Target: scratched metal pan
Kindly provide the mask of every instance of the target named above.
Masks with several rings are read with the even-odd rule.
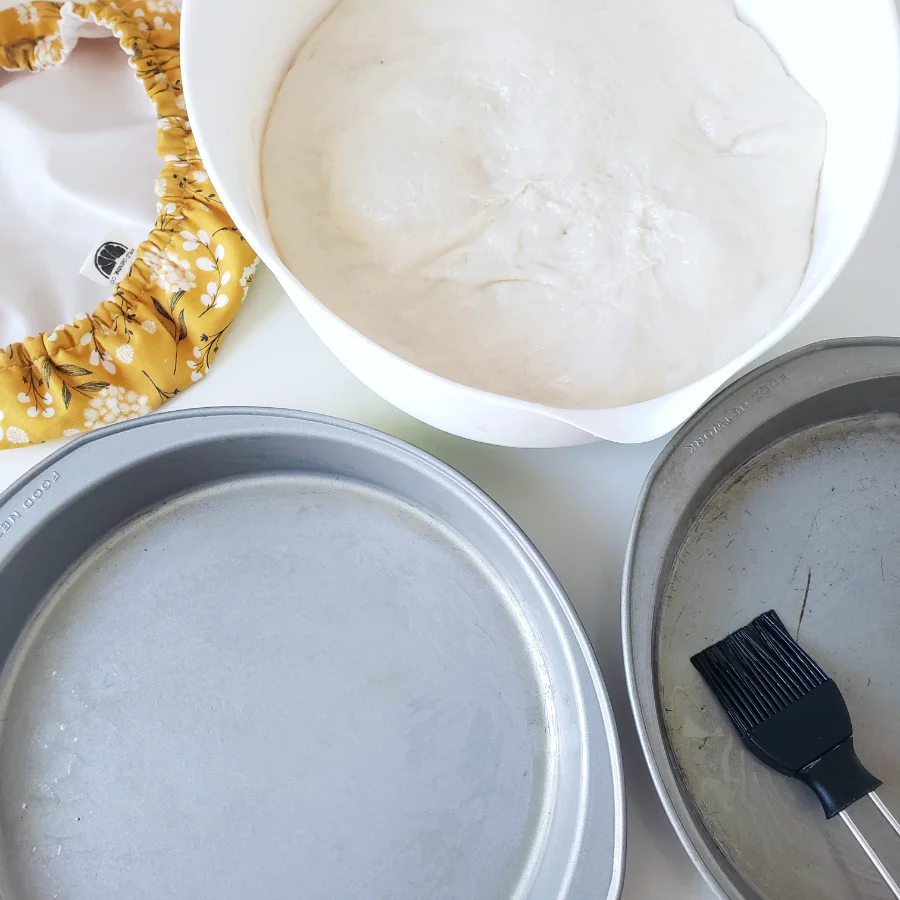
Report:
[[[3,900],[189,898],[193,900],[423,900],[522,900],[615,898],[623,871],[624,817],[621,770],[611,708],[589,645],[559,584],[526,537],[498,507],[463,477],[424,453],[369,429],[312,416],[262,410],[220,410],[156,416],[88,436],[51,457],[0,498],[0,869]]]
[[[885,900],[891,896],[840,820],[825,821],[817,801],[805,788],[770,771],[744,750],[710,692],[690,664],[689,657],[771,607],[839,685],[851,710],[860,757],[884,780],[884,798],[896,811],[900,804],[900,342],[885,338],[815,344],[765,365],[716,397],[670,443],[648,478],[635,516],[623,586],[625,657],[633,711],[658,792],[685,847],[718,895],[729,900]],[[865,801],[854,809],[894,874],[900,877],[900,843],[890,839]]]

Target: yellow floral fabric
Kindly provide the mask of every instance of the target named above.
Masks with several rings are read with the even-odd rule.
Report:
[[[110,297],[89,314],[78,314],[72,323],[10,345],[0,352],[0,448],[38,442],[91,429],[146,413],[205,376],[245,295],[258,260],[235,227],[209,181],[198,153],[186,112],[180,73],[178,8],[169,0],[104,0],[83,3],[39,0],[0,11],[0,69],[37,70],[63,62],[73,43],[67,19],[83,20],[107,27],[115,34],[156,110],[158,121],[158,152],[164,163],[156,183],[158,219],[153,230],[139,247],[132,267]]]

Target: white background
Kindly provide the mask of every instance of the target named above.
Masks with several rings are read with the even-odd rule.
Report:
[[[592,640],[613,699],[624,757],[628,804],[628,846],[625,900],[708,900],[713,896],[684,854],[654,794],[633,727],[625,688],[620,640],[619,587],[627,533],[640,484],[665,442],[633,447],[604,444],[552,451],[510,450],[479,445],[440,433],[394,410],[351,376],[315,337],[268,272],[260,273],[210,376],[168,405],[167,409],[223,405],[261,405],[309,410],[362,422],[406,439],[454,465],[502,504],[532,538],[561,579]],[[96,287],[76,274],[82,257],[110,223],[146,230],[152,220],[154,161],[145,149],[155,133],[144,98],[130,85],[127,65],[111,40],[77,48],[74,59],[59,72],[0,77],[0,330],[5,340],[25,334],[15,328],[48,329],[89,301]],[[816,310],[778,351],[828,337],[875,334],[900,336],[900,175],[896,169],[872,226],[850,265]],[[37,464],[55,445],[0,451],[0,489]],[[90,115],[60,117],[60,96],[70,104],[92,104]],[[12,120],[31,141],[27,152],[7,139]],[[12,189],[27,177],[28,191]],[[12,259],[29,261],[14,269]],[[124,152],[138,141],[134,155]]]

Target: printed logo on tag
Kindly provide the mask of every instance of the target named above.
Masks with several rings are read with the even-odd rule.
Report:
[[[101,241],[93,247],[80,269],[81,274],[98,283],[113,286],[118,284],[128,272],[136,255],[136,249],[120,232],[111,232]]]

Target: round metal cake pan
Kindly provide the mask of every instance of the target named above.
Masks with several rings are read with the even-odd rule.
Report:
[[[367,428],[307,415],[234,409],[159,415],[79,439],[23,478],[0,498],[0,895],[10,900],[126,898],[365,900],[615,898],[621,890],[624,848],[623,785],[612,711],[589,644],[555,577],[516,525],[472,483],[426,454]]]
[[[848,703],[861,758],[884,781],[883,798],[896,811],[900,806],[900,655],[900,340],[867,339],[816,344],[767,364],[723,392],[679,432],[650,473],[636,512],[623,583],[623,636],[631,702],[643,746],[658,792],[686,849],[719,896],[731,900],[873,900],[892,897],[839,818],[826,822],[818,802],[806,788],[767,769],[746,751],[709,690],[689,662],[691,656],[773,607],[799,642],[836,681]],[[895,876],[900,874],[900,846],[880,830],[867,800],[852,807]]]

